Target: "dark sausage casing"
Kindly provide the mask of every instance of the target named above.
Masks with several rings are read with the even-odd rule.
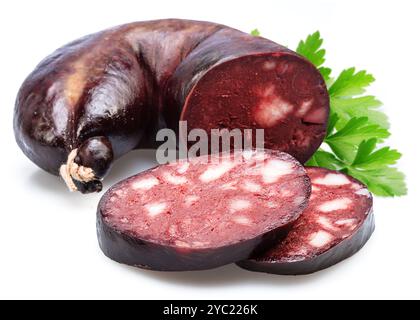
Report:
[[[167,127],[177,130],[179,120],[187,120],[189,129],[202,128],[208,132],[212,129],[265,128],[265,147],[289,153],[304,163],[320,145],[325,134],[329,110],[328,94],[322,77],[310,62],[282,46],[261,37],[256,37],[216,23],[169,19],[133,23],[112,28],[77,40],[59,49],[42,61],[24,82],[17,96],[14,118],[14,126],[16,139],[23,152],[42,169],[62,176],[71,190],[86,192],[99,191],[102,186],[100,181],[106,174],[113,160],[135,148],[156,147],[155,135],[158,129]]]

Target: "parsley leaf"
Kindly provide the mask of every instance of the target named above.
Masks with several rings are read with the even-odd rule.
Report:
[[[330,148],[332,152],[319,149],[305,165],[310,166],[317,166],[344,172],[365,183],[371,192],[380,196],[399,196],[407,194],[407,189],[404,179],[404,174],[393,167],[402,156],[399,152],[389,147],[379,147],[377,146],[390,136],[388,117],[378,108],[383,104],[372,95],[364,95],[366,88],[374,82],[375,78],[364,70],[358,71],[353,67],[343,70],[336,79],[331,77],[332,69],[323,66],[326,52],[322,47],[323,42],[319,30],[299,42],[296,52],[303,56],[316,66],[326,82],[330,97],[331,112],[324,144]],[[250,34],[260,36],[259,30],[255,29]]]
[[[308,166],[315,166],[324,167],[333,170],[337,170],[348,174],[359,180],[365,184],[371,192],[379,196],[399,196],[407,194],[407,189],[404,180],[404,174],[398,171],[395,167],[390,167],[402,156],[399,152],[388,147],[381,148],[375,151],[377,144],[377,139],[372,139],[361,142],[358,147],[358,151],[353,162],[349,162],[339,159],[335,154],[319,149],[306,164]]]
[[[358,152],[352,164],[355,168],[362,169],[374,169],[380,166],[391,165],[396,164],[397,160],[401,159],[401,154],[396,150],[390,149],[390,147],[384,147],[374,151],[377,143],[377,139],[371,139],[360,143],[358,148]]]
[[[377,145],[377,139],[370,139],[361,143],[358,148],[358,152],[352,164],[346,168],[349,174],[365,183],[372,192],[378,195],[385,196],[397,196],[406,194],[407,190],[404,180],[404,174],[400,172],[395,168],[388,166],[396,164],[397,160],[400,159],[401,155],[398,151],[385,147],[375,150]]]
[[[320,36],[320,32],[319,31],[307,36],[305,41],[301,40],[296,51],[296,52],[305,57],[317,67],[320,67],[325,61],[325,50],[321,48],[323,41]]]
[[[383,104],[373,96],[365,96],[347,99],[332,98],[330,99],[331,109],[338,115],[340,119],[337,124],[336,123],[337,128],[342,128],[345,124],[349,120],[354,117],[368,117],[369,121],[374,124],[381,126],[383,128],[389,128],[389,124],[387,116],[381,111],[376,110]]]
[[[358,72],[355,71],[355,68],[350,68],[342,71],[335,81],[329,88],[329,93],[331,98],[338,97],[344,98],[362,94],[365,92],[365,88],[371,84],[375,80],[372,75],[363,70]]]
[[[370,122],[378,125],[384,128],[389,128],[389,123],[386,115],[377,109],[383,104],[373,96],[361,96],[369,85],[375,81],[374,77],[363,70],[356,73],[355,67],[343,70],[338,77],[329,87],[331,110],[339,115],[340,119],[337,123],[337,127],[338,129],[343,127],[347,121],[354,117],[368,117]]]
[[[321,149],[319,149],[305,165],[308,166],[322,167],[333,170],[342,170],[345,166],[345,164],[331,153],[325,151]]]
[[[371,192],[379,196],[401,196],[407,194],[407,189],[404,180],[404,174],[400,172],[394,167],[385,167],[377,169],[361,171],[359,170],[354,170],[352,167],[348,168],[348,173],[365,184]]]
[[[324,67],[319,67],[318,69],[325,81],[326,81],[327,85],[328,87],[328,85],[332,79],[331,80],[330,75],[332,71],[330,68]]]
[[[304,42],[302,39],[299,43],[296,52],[306,58],[313,64],[317,67],[324,79],[328,84],[330,80],[330,75],[332,71],[331,69],[326,67],[321,67],[325,61],[325,53],[326,53],[325,49],[321,49],[322,44],[323,40],[320,35],[319,31],[307,36]]]
[[[380,196],[398,196],[406,194],[407,190],[404,180],[404,174],[393,167],[402,156],[399,152],[388,147],[378,147],[379,143],[389,137],[389,122],[387,116],[378,108],[383,104],[372,95],[364,95],[368,86],[374,82],[375,78],[364,70],[358,71],[354,68],[349,68],[342,71],[335,80],[331,76],[332,70],[322,66],[325,61],[325,51],[322,47],[323,40],[318,31],[310,35],[306,39],[299,42],[297,52],[305,57],[317,67],[327,84],[330,97],[331,112],[324,144],[328,146],[332,152],[319,149],[305,165],[312,166],[318,166],[347,173],[366,184],[371,192]]]
[[[249,33],[253,36],[260,36],[260,31],[256,28],[257,29],[254,29]]]
[[[363,117],[350,119],[342,129],[332,133],[330,128],[330,134],[325,138],[324,142],[327,143],[337,156],[341,159],[351,162],[353,161],[357,153],[359,144],[366,140],[373,138],[377,138],[382,139],[386,138],[390,135],[388,131],[374,124],[370,124],[367,117]]]

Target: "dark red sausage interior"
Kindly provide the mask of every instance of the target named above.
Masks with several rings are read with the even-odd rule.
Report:
[[[265,148],[279,150],[289,153],[304,164],[318,148],[325,134],[325,124],[328,117],[327,98],[322,89],[323,83],[317,75],[310,64],[303,63],[301,59],[295,56],[276,54],[246,56],[230,61],[217,66],[207,72],[200,80],[194,89],[190,92],[181,116],[181,120],[187,120],[191,128],[204,128],[210,134],[211,129],[245,129],[249,128],[256,129],[261,128],[265,130]]]
[[[344,174],[322,168],[308,167],[307,171],[312,183],[312,193],[308,207],[296,222],[286,238],[266,252],[255,256],[251,259],[237,263],[242,267],[255,271],[283,274],[300,274],[311,273],[328,267],[350,256],[359,250],[370,237],[374,229],[374,220],[372,210],[372,195],[362,183]]]
[[[215,158],[209,164],[206,157],[201,157],[191,161],[182,161],[157,167],[123,181],[109,190],[100,202],[98,214],[98,234],[101,247],[106,255],[119,262],[159,270],[186,270],[205,269],[237,261],[247,257],[258,249],[266,246],[283,234],[298,217],[307,204],[310,191],[309,180],[302,166],[288,154],[268,152],[234,153],[240,157],[229,155]]]

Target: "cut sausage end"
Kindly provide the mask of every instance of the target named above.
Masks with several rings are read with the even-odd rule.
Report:
[[[318,71],[304,59],[288,53],[265,53],[245,56],[220,63],[205,73],[198,81],[187,97],[180,120],[186,120],[190,129],[201,128],[209,132],[213,128],[242,129],[248,128],[265,130],[265,147],[286,152],[297,158],[302,163],[306,162],[322,142],[325,135],[329,112],[329,105],[328,94],[323,80]]]
[[[144,266],[157,270],[190,270],[211,268],[247,258],[254,252],[280,236],[299,216],[307,204],[310,193],[310,182],[303,167],[293,158],[287,154],[270,151],[253,151],[253,155],[238,152],[212,157],[201,156],[189,162],[185,160],[151,169],[128,179],[111,188],[100,201],[98,212],[98,233],[100,245],[105,254],[114,260],[131,265]],[[282,168],[287,167],[280,176],[273,172],[277,183],[267,183],[267,173],[264,168],[269,167],[273,161],[282,163]],[[239,186],[246,185],[253,188],[220,188],[220,186],[232,182]],[[166,176],[175,176],[179,179],[185,179],[188,183],[175,183]],[[266,205],[266,195],[270,195],[271,206]],[[289,190],[288,195],[281,194],[284,188]],[[259,186],[258,192],[254,192],[255,186]],[[188,162],[188,171],[184,172],[183,168],[187,167]]]
[[[307,171],[312,183],[316,188],[316,196],[312,197],[307,208],[294,225],[286,238],[263,254],[256,255],[251,259],[239,262],[238,265],[248,270],[279,274],[303,274],[312,273],[337,263],[356,253],[368,240],[374,230],[374,219],[372,211],[372,197],[363,184],[345,174],[321,168],[308,167]]]

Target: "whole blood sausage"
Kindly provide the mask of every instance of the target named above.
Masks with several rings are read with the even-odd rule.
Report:
[[[362,183],[344,174],[322,168],[308,167],[307,172],[312,182],[312,193],[308,207],[297,221],[285,239],[266,252],[255,256],[251,259],[239,262],[238,265],[246,269],[263,272],[288,275],[306,274],[315,272],[335,264],[351,256],[364,246],[374,231],[374,217],[372,211],[372,197],[370,193]]]
[[[127,179],[114,186],[104,195],[99,204],[97,219],[97,232],[100,246],[106,256],[121,263],[154,270],[176,271],[208,269],[248,258],[252,254],[265,249],[275,241],[284,236],[292,224],[299,216],[306,206],[310,195],[310,182],[303,167],[288,154],[270,151],[245,151],[211,157],[203,156],[188,161],[183,160],[154,168]]]
[[[265,147],[287,152],[303,163],[313,154],[323,140],[329,111],[329,100],[325,83],[316,68],[307,60],[284,47],[261,37],[256,37],[222,25],[206,22],[169,19],[132,23],[116,27],[81,38],[59,49],[43,60],[25,80],[17,96],[14,118],[14,129],[17,142],[25,154],[40,167],[53,174],[61,174],[71,191],[92,192],[102,189],[101,179],[106,175],[113,160],[135,148],[156,147],[156,132],[161,128],[178,129],[179,120],[187,120],[189,129],[202,128],[208,132],[212,129],[265,128]]]

